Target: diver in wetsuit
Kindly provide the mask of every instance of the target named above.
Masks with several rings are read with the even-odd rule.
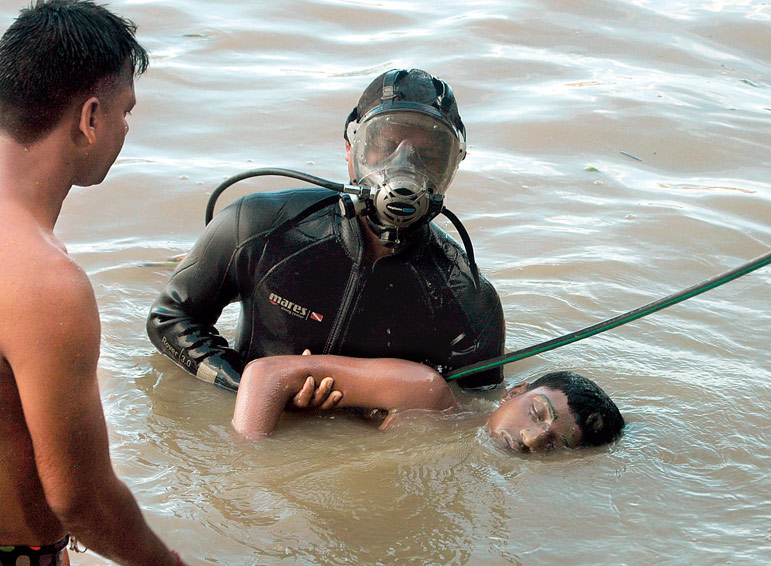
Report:
[[[327,189],[310,188],[255,194],[242,198],[216,215],[192,250],[180,264],[152,306],[146,327],[153,344],[193,376],[236,391],[245,365],[255,358],[310,352],[351,357],[389,357],[421,362],[445,371],[498,355],[503,351],[505,330],[500,299],[489,281],[479,274],[463,248],[431,221],[442,209],[444,195],[465,155],[465,130],[450,86],[421,70],[388,70],[369,85],[345,123],[346,158],[352,184],[362,188],[360,195],[343,195]],[[240,301],[241,311],[235,346],[231,347],[214,327],[225,305]],[[498,368],[457,380],[466,388],[490,388],[503,382],[502,370]]]

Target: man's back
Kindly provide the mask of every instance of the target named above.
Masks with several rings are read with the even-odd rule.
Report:
[[[63,528],[48,504],[37,472],[46,469],[45,445],[37,455],[33,450],[32,438],[25,419],[37,419],[35,401],[27,407],[27,416],[22,409],[21,395],[41,401],[50,393],[50,378],[35,371],[50,365],[70,365],[64,360],[72,356],[75,365],[85,368],[96,363],[98,343],[99,326],[93,294],[85,275],[66,254],[62,246],[42,230],[27,211],[4,198],[0,197],[2,204],[0,216],[0,296],[0,355],[0,453],[3,462],[14,462],[0,467],[0,506],[3,510],[3,520],[0,526],[0,540],[32,543],[59,540],[65,535]],[[58,404],[61,411],[46,418],[66,420],[69,412],[77,411],[77,399],[63,397]],[[86,350],[64,351],[70,343],[83,341]],[[62,342],[62,332],[68,333],[75,325],[82,331]]]
[[[13,375],[5,358],[0,363],[0,403],[2,407],[0,414],[0,457],[4,463],[0,470],[0,507],[3,511],[4,519],[0,525],[0,540],[8,541],[60,540],[64,534],[61,525],[46,504],[43,490],[38,479],[31,440],[25,422]],[[6,462],[14,462],[7,466]]]

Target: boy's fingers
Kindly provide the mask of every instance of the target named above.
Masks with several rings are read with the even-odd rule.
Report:
[[[332,391],[322,405],[321,405],[320,409],[323,410],[331,409],[337,406],[337,405],[343,396],[342,392],[338,391]]]
[[[316,389],[310,402],[310,407],[317,408],[324,404],[328,398],[334,384],[334,380],[330,377],[323,378]]]
[[[315,388],[315,379],[311,376],[307,377],[300,391],[293,396],[291,404],[297,408],[307,408],[309,404],[314,396]]]

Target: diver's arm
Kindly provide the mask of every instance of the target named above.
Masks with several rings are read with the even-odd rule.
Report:
[[[235,407],[233,425],[237,432],[248,438],[268,435],[274,430],[287,403],[302,388],[310,375],[316,383],[329,376],[334,377],[334,390],[343,394],[336,407],[353,407],[388,410],[389,415],[411,409],[420,409],[438,411],[458,406],[450,388],[438,372],[427,366],[403,360],[386,358],[371,359],[323,356],[278,356],[263,358],[250,363],[244,372]]]
[[[199,378],[233,390],[237,389],[241,373],[246,363],[239,353],[230,347],[214,326],[224,307],[238,298],[234,261],[238,243],[237,225],[240,206],[237,202],[216,215],[194,247],[181,262],[153,305],[147,321],[147,333],[156,348],[169,357],[189,373]]]

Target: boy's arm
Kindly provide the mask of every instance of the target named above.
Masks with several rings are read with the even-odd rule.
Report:
[[[18,299],[15,321],[7,321],[13,330],[3,333],[4,354],[13,371],[27,426],[33,445],[37,471],[49,506],[69,532],[94,551],[122,565],[175,565],[178,561],[147,525],[136,502],[126,486],[115,475],[110,461],[108,438],[98,387],[96,370],[99,353],[100,327],[95,297],[85,274],[67,260],[54,260],[41,273],[53,273],[57,276],[28,283],[23,296]]]
[[[410,409],[442,410],[456,407],[457,403],[449,386],[438,372],[427,366],[409,361],[388,358],[372,359],[331,356],[275,356],[257,360],[249,364],[244,372],[236,401],[233,423],[235,430],[247,438],[267,435],[274,430],[287,403],[303,386],[310,375],[316,384],[329,375],[334,378],[334,391],[338,391],[343,395],[336,407],[355,407],[387,410],[391,414]]]

